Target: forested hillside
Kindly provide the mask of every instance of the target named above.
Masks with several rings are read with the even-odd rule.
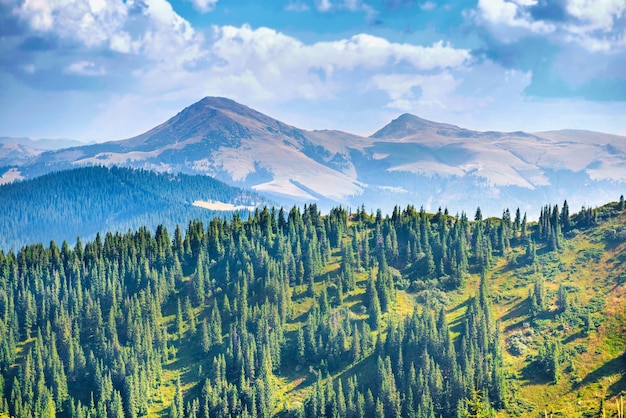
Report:
[[[210,200],[247,206],[268,202],[255,193],[230,186],[206,176],[172,175],[115,167],[87,167],[44,175],[32,180],[0,186],[0,249],[20,248],[24,244],[65,240],[73,242],[79,237],[93,239],[97,232],[116,231],[125,231],[143,226],[153,229],[162,224],[170,228],[187,223],[189,219],[199,219],[205,221],[226,212],[194,207],[193,202],[197,200]]]
[[[178,417],[402,417],[580,416],[618,417],[615,401],[626,388],[625,365],[626,212],[623,199],[598,209],[584,208],[572,217],[566,204],[543,207],[538,223],[529,223],[525,214],[506,210],[501,218],[483,219],[479,208],[471,219],[466,214],[450,215],[446,209],[431,215],[414,207],[397,208],[389,216],[360,209],[352,214],[339,207],[322,216],[315,205],[288,210],[264,208],[245,221],[235,214],[230,220],[193,221],[179,228],[140,228],[134,232],[99,235],[92,241],[28,246],[17,252],[0,253],[0,390],[0,414],[18,417],[136,417],[144,415]]]

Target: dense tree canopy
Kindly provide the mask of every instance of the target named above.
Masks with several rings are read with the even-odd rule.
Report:
[[[96,166],[52,173],[34,179],[16,183],[0,185],[0,249],[19,249],[22,245],[53,240],[58,242],[75,240],[77,236],[92,239],[101,231],[126,231],[144,226],[154,230],[160,224],[172,229],[178,224],[184,224],[190,219],[200,219],[207,222],[217,215],[225,215],[227,213],[193,206],[193,202],[197,200],[226,202],[241,205],[257,204],[266,200],[255,193],[229,186],[208,176],[159,174],[149,171],[115,167],[108,168]]]
[[[185,229],[159,226],[153,232],[144,227],[133,232],[98,234],[93,241],[27,246],[16,252],[0,253],[0,410],[13,416],[136,417],[158,409],[174,417],[271,416],[279,412],[291,416],[364,417],[492,416],[493,410],[505,407],[509,398],[502,368],[502,349],[492,309],[489,287],[484,274],[498,256],[538,241],[557,251],[564,230],[593,221],[594,214],[565,219],[556,207],[543,210],[534,235],[529,234],[518,210],[513,221],[508,210],[501,219],[469,220],[465,214],[450,216],[445,210],[432,215],[412,207],[396,208],[390,216],[368,214],[362,207],[352,214],[340,207],[323,216],[314,204],[289,210],[262,208],[245,220],[235,214],[230,220],[190,221]],[[462,286],[470,273],[483,277],[473,296],[466,303],[462,320],[453,333],[439,294]],[[318,379],[299,405],[285,407],[278,395],[279,380],[295,370],[307,370]],[[539,359],[555,381],[559,376],[559,345],[550,341]],[[391,313],[400,293],[420,293],[423,301],[404,316]],[[531,295],[533,313],[539,316],[545,307],[545,294],[538,280]],[[368,367],[369,372],[336,374],[342,370]],[[561,295],[558,302],[567,310],[567,296]]]

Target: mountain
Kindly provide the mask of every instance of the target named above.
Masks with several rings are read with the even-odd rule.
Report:
[[[12,137],[0,137],[0,167],[5,166],[18,166],[27,162],[40,155],[47,150],[55,150],[75,146],[86,145],[82,142],[68,139],[41,139],[35,140],[23,137],[18,138]],[[0,184],[7,183],[25,178],[20,175],[18,170],[13,169],[0,176]]]
[[[403,138],[418,134],[446,133],[447,136],[462,136],[471,132],[453,125],[446,124],[429,121],[410,114],[404,114],[399,117],[372,135],[371,138],[385,140]]]
[[[547,202],[569,200],[572,207],[588,206],[615,199],[626,186],[626,137],[601,133],[569,130],[531,133],[519,132],[478,132],[447,124],[425,120],[410,114],[402,115],[369,137],[328,130],[307,131],[286,124],[229,99],[208,96],[183,110],[169,120],[145,133],[130,139],[45,152],[31,157],[19,166],[0,170],[0,176],[6,182],[13,178],[32,178],[52,171],[87,165],[119,165],[156,171],[209,175],[234,186],[250,188],[286,205],[314,200],[324,210],[335,205],[379,207],[390,212],[394,205],[424,202],[428,208],[451,206],[472,210],[478,205],[488,214],[501,214],[504,200],[511,206],[534,212]]]
[[[15,165],[19,165],[41,154],[42,150],[38,150],[26,145],[15,142],[4,142],[0,141],[0,166]]]
[[[254,193],[230,186],[207,176],[198,176],[165,174],[115,167],[84,167],[65,171],[52,173],[30,180],[0,186],[0,249],[19,248],[26,244],[37,242],[75,242],[76,238],[91,239],[99,232],[125,231],[145,226],[152,229],[161,223],[173,231],[177,224],[185,228],[190,219],[199,219],[207,222],[217,215],[230,216],[233,211],[249,212],[259,205],[269,204],[268,200]]]
[[[11,143],[28,146],[28,147],[39,150],[56,150],[64,148],[86,145],[85,143],[77,140],[63,138],[55,139],[49,139],[45,138],[37,139],[33,139],[26,137],[0,137],[0,143],[4,144]]]

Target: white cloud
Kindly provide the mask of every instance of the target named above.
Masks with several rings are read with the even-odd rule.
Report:
[[[205,13],[210,12],[214,10],[218,1],[219,0],[191,0],[195,8],[199,11],[203,13]]]
[[[563,27],[565,41],[579,43],[590,52],[613,53],[622,53],[626,48],[626,31],[618,32],[615,25],[617,21],[626,17],[626,3],[622,0],[596,0],[592,1],[582,0],[569,0],[566,9],[570,15],[578,20],[574,23],[567,23]]]
[[[440,41],[428,47],[403,43],[392,43],[383,38],[365,34],[359,34],[347,39],[306,45],[294,38],[268,28],[251,29],[248,25],[239,28],[230,26],[215,28],[216,40],[212,49],[217,56],[227,62],[228,70],[236,70],[240,68],[255,68],[261,63],[286,69],[295,67],[306,68],[353,69],[357,67],[376,68],[405,61],[416,69],[421,70],[461,66],[471,58],[468,50],[455,48]]]
[[[567,12],[588,25],[586,30],[600,30],[604,32],[610,32],[613,28],[614,20],[621,18],[626,10],[626,2],[623,0],[569,0],[567,4]]]
[[[133,42],[133,41],[129,33],[124,31],[120,31],[112,35],[109,41],[109,48],[113,51],[127,54],[130,53],[138,53],[140,46],[140,42]]]
[[[298,0],[294,1],[290,1],[285,8],[287,11],[296,12],[304,12],[309,10],[309,6],[302,2]]]
[[[14,9],[14,13],[20,16],[23,20],[27,21],[34,30],[44,32],[52,32],[63,38],[69,38],[77,40],[89,47],[93,47],[102,43],[113,33],[123,25],[127,17],[128,11],[126,5],[120,0],[112,0],[104,2],[100,0],[26,0],[21,6]]]
[[[435,2],[431,1],[427,1],[423,3],[420,6],[421,9],[426,11],[430,11],[434,10],[437,6],[437,5]]]
[[[245,25],[240,27],[214,27],[212,36],[205,51],[209,57],[191,69],[187,66],[171,68],[165,63],[160,63],[135,73],[134,94],[145,97],[152,101],[188,104],[206,95],[225,96],[259,109],[278,108],[281,104],[306,101],[312,103],[340,103],[341,98],[347,96],[357,97],[369,90],[379,90],[371,80],[375,75],[400,69],[433,77],[425,78],[424,85],[435,76],[450,69],[464,68],[472,62],[469,51],[439,42],[426,46],[390,42],[375,36],[360,34],[350,38],[314,43],[304,43],[298,39],[268,28],[253,29]],[[444,77],[441,84],[433,87],[423,99],[425,104],[427,96],[433,102],[444,103],[435,90],[447,91],[450,87],[443,84]],[[103,124],[109,123],[102,119]]]
[[[29,65],[25,65],[22,67],[23,71],[29,74],[33,74],[36,72],[36,68],[35,65],[31,64],[27,64]]]
[[[106,74],[105,69],[101,66],[97,67],[95,63],[86,61],[79,61],[71,64],[65,68],[63,72],[66,74],[71,74],[87,76],[101,76]]]
[[[439,74],[431,75],[401,74],[380,74],[373,77],[372,81],[375,88],[385,91],[392,101],[386,106],[404,111],[413,111],[419,108],[429,108],[448,109],[451,103],[449,98],[455,91],[460,83],[450,72],[445,71]]]
[[[52,33],[61,38],[80,42],[89,48],[107,48],[115,52],[141,54],[152,60],[159,61],[169,61],[173,59],[178,63],[184,60],[193,61],[201,56],[200,46],[203,42],[202,35],[196,33],[190,23],[177,14],[167,0],[68,0],[27,0],[13,10],[36,31]],[[207,6],[214,4],[216,0],[196,0]]]
[[[528,12],[524,7],[534,4],[532,1],[524,0],[519,0],[515,2],[504,0],[479,0],[478,7],[479,18],[487,23],[492,25],[523,29],[534,33],[545,34],[555,31],[554,25],[546,23],[542,21],[534,21]]]
[[[20,8],[15,11],[23,17],[28,17],[31,27],[36,30],[43,31],[49,30],[53,25],[52,6],[48,0],[26,0]]]
[[[316,9],[320,12],[327,12],[331,10],[332,10],[333,6],[330,1],[331,0],[316,0]]]
[[[469,50],[457,49],[441,42],[426,46],[390,42],[382,38],[370,35],[360,34],[347,39],[306,44],[297,39],[268,28],[253,29],[245,25],[241,27],[226,26],[214,28],[214,41],[209,51],[215,65],[187,76],[186,80],[193,80],[196,92],[199,85],[212,94],[221,94],[247,101],[251,99],[265,101],[272,100],[313,99],[330,98],[354,85],[362,76],[366,80],[373,74],[399,66],[407,66],[417,72],[437,72],[447,68],[462,67],[470,62]],[[143,74],[143,79],[156,80],[162,76],[154,74]]]
[[[620,36],[613,39],[605,37],[597,37],[590,33],[582,32],[571,33],[564,36],[564,41],[581,44],[587,51],[594,53],[616,54],[623,53],[623,50],[626,49],[626,31]]]
[[[485,61],[470,67],[446,70],[436,74],[417,74],[403,73],[375,75],[372,79],[372,87],[385,92],[388,97],[387,108],[396,111],[412,113],[428,119],[451,123],[471,129],[484,130],[488,129],[499,130],[508,130],[535,129],[540,123],[545,123],[546,117],[533,110],[536,104],[528,101],[523,92],[531,82],[532,74],[514,70],[508,70],[490,61]],[[551,114],[558,113],[560,109],[550,109]],[[548,115],[548,106],[540,108]],[[527,116],[532,112],[532,118]]]
[[[626,18],[626,0],[565,0],[565,12],[571,17],[561,22],[553,21],[534,20],[530,12],[530,8],[537,5],[538,0],[479,0],[477,7],[473,14],[478,24],[485,25],[499,39],[504,42],[511,42],[525,36],[548,35],[555,41],[577,43],[589,51],[593,52],[614,53],[618,51],[623,51],[626,47],[626,32],[620,33],[616,31],[616,21]]]
[[[377,11],[370,5],[360,0],[347,0],[331,2],[330,0],[315,0],[316,11],[323,13],[338,11],[362,12],[366,13],[368,19],[371,19],[377,15]]]

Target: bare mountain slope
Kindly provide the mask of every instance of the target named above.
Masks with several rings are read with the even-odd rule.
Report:
[[[207,97],[183,110],[166,122],[137,137],[124,140],[46,152],[13,169],[12,178],[30,178],[47,172],[83,165],[121,165],[160,171],[207,174],[233,185],[252,188],[286,204],[314,200],[323,207],[340,204],[354,206],[362,204],[389,210],[396,204],[426,202],[432,207],[449,205],[474,210],[479,204],[486,213],[497,214],[505,208],[520,206],[523,210],[535,209],[543,204],[568,198],[571,206],[596,204],[617,198],[626,187],[626,138],[594,132],[564,131],[531,133],[476,132],[452,125],[425,120],[413,115],[403,114],[368,138],[337,131],[307,131],[288,125],[231,100],[223,98]]]

